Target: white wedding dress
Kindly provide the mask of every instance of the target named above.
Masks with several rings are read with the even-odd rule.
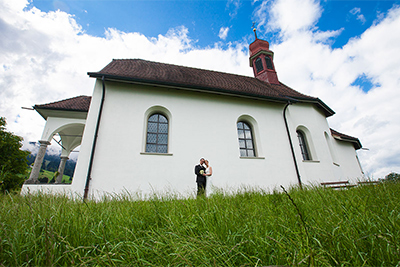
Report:
[[[206,176],[207,178],[206,191],[206,195],[208,196],[212,193],[213,187],[212,182],[212,178],[211,180],[212,175],[210,176]],[[211,166],[207,167],[205,173],[208,174],[212,171],[210,171]]]

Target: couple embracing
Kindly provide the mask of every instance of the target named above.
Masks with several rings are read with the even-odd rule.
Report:
[[[197,187],[197,196],[205,196],[206,185],[207,183],[207,177],[210,177],[212,174],[212,168],[209,164],[209,161],[203,158],[201,158],[199,164],[195,166],[195,170]]]

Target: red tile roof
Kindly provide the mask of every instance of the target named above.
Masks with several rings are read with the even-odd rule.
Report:
[[[220,72],[168,64],[149,61],[138,59],[115,59],[99,72],[88,72],[89,77],[101,78],[103,75],[105,79],[114,80],[127,81],[135,83],[141,83],[164,86],[172,86],[180,88],[231,95],[259,98],[282,102],[288,102],[288,99],[295,99],[302,102],[312,102],[322,109],[327,116],[333,115],[334,111],[318,98],[308,96],[294,90],[283,84],[272,84],[264,82],[252,77],[238,75]]]
[[[34,109],[45,109],[58,110],[73,111],[84,112],[88,112],[91,100],[91,96],[84,96],[83,95],[75,97],[59,101],[45,104],[36,105],[35,104]]]
[[[331,128],[330,127],[331,135],[337,139],[344,141],[353,142],[353,144],[356,150],[362,148],[362,145],[358,138],[354,137],[338,132],[335,130]]]

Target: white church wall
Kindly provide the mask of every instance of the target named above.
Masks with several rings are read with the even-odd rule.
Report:
[[[101,81],[96,81],[86,121],[86,125],[83,133],[81,146],[74,174],[74,178],[71,184],[71,189],[74,193],[83,197],[86,180],[90,158],[93,141],[99,108],[101,99],[102,89],[102,85]]]
[[[292,138],[300,173],[301,179],[304,184],[317,184],[322,181],[334,181],[340,179],[336,174],[335,176],[334,166],[331,158],[328,149],[324,136],[324,131],[330,131],[327,121],[323,113],[314,106],[310,104],[297,103],[290,106],[287,114]],[[306,137],[311,156],[311,160],[303,160],[296,131],[299,130],[306,134]]]
[[[363,176],[356,157],[356,152],[352,144],[348,142],[340,141],[335,140],[330,134],[330,129],[327,121],[324,115],[314,106],[300,103],[291,105],[288,112],[289,123],[291,126],[291,135],[293,141],[302,182],[306,184],[318,184],[324,181],[337,181],[350,180],[354,181]],[[311,160],[303,160],[300,149],[296,132],[294,129],[299,129],[306,133],[306,135],[311,155]]]
[[[246,185],[273,189],[282,184],[286,186],[297,183],[297,180],[282,115],[283,105],[262,101],[246,100],[239,98],[169,89],[118,83],[106,83],[107,91],[93,166],[92,179],[90,185],[91,193],[98,196],[106,192],[127,192],[148,194],[154,191],[163,193],[170,191],[185,195],[193,193],[196,187],[194,171],[194,167],[202,156],[208,158],[214,170],[212,185],[229,189],[233,189]],[[169,155],[156,155],[144,152],[146,113],[153,106],[162,106],[170,112]],[[73,184],[76,189],[83,192],[96,120],[92,109],[98,109],[100,98],[101,83],[97,82],[88,117]],[[240,117],[254,119],[257,123],[256,142],[260,155],[256,158],[240,158],[236,124]]]
[[[106,82],[106,95],[94,159],[90,184],[90,196],[98,198],[105,194],[129,193],[135,195],[144,196],[154,193],[163,195],[170,193],[186,196],[193,195],[196,190],[194,167],[202,156],[209,159],[215,173],[210,179],[212,185],[229,191],[244,187],[260,187],[271,190],[282,185],[286,187],[297,184],[297,178],[283,118],[284,104],[197,92],[124,83]],[[323,113],[312,104],[297,103],[290,106],[286,115],[302,182],[306,184],[342,180],[347,177],[358,175],[354,162],[348,159],[355,155],[354,148],[339,144],[333,139],[337,155],[342,161],[338,163],[333,159],[324,134],[331,131]],[[101,81],[97,81],[92,99],[73,182],[71,188],[79,194],[83,195],[102,89]],[[159,111],[169,118],[169,127],[168,154],[145,153],[147,118],[155,111]],[[236,122],[243,119],[253,127],[254,140],[256,144],[257,157],[253,158],[240,157]],[[303,161],[296,132],[296,128],[307,132],[312,157],[311,161]]]
[[[329,131],[325,131],[324,134],[325,140],[328,148],[329,154],[326,154],[328,158],[330,155],[330,159],[333,165],[332,166],[333,175],[334,175],[337,181],[344,181],[348,180],[345,177],[343,170],[340,165],[339,163],[339,159],[337,149],[334,143],[334,138],[327,132]]]
[[[336,150],[338,154],[338,163],[343,173],[343,180],[349,180],[354,183],[364,180],[365,178],[358,160],[356,151],[354,148],[353,143],[349,142],[341,141],[335,139],[333,143],[335,144]]]

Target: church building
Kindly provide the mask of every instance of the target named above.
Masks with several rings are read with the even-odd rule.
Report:
[[[334,115],[334,111],[318,98],[302,94],[280,82],[274,64],[274,54],[265,40],[257,39],[249,46],[250,54],[249,62],[254,72],[254,78],[226,73],[136,59],[115,59],[98,72],[88,72],[89,77],[96,79],[92,96],[80,96],[56,102],[34,106],[35,110],[47,121],[40,142],[40,148],[30,177],[25,183],[22,191],[68,192],[88,198],[100,199],[103,195],[128,194],[144,197],[154,194],[172,194],[182,196],[192,196],[196,190],[194,167],[202,157],[208,159],[213,169],[213,175],[208,179],[207,192],[217,188],[228,191],[246,188],[262,188],[269,191],[282,186],[317,184],[334,181],[356,181],[364,177],[356,151],[362,147],[359,139],[337,132],[329,127],[327,118]],[[62,148],[59,174],[55,184],[38,184],[38,177],[46,148],[56,133],[60,135]],[[72,184],[62,184],[61,180],[64,167],[71,151],[80,145],[80,150]]]

